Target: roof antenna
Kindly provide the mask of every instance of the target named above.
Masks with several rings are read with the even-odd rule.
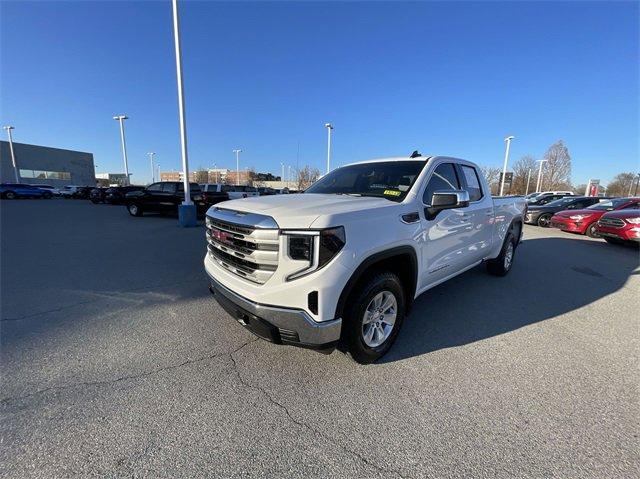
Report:
[[[419,150],[415,150],[410,156],[410,158],[415,158],[423,156],[417,151]]]

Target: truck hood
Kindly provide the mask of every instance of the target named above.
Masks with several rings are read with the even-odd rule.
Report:
[[[248,213],[255,213],[270,216],[276,221],[280,228],[309,228],[320,216],[331,216],[390,206],[398,206],[395,202],[382,198],[349,196],[345,195],[321,194],[305,194],[287,194],[238,199],[219,203],[214,207]]]

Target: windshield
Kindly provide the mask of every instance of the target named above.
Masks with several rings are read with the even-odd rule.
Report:
[[[379,197],[399,202],[405,198],[427,161],[385,161],[383,162],[374,162],[352,165],[339,168],[327,174],[307,189],[304,193],[331,194],[343,194],[347,195]]]
[[[629,201],[626,199],[620,198],[611,200],[603,201],[590,206],[586,209],[597,210],[613,210],[624,204]]]
[[[567,197],[559,199],[550,202],[545,205],[546,206],[550,206],[550,207],[567,205],[568,204],[573,202],[577,199],[574,197]]]

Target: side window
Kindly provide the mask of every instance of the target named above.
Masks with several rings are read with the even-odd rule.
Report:
[[[175,193],[176,191],[176,184],[171,182],[165,182],[162,186],[162,191],[168,193]]]
[[[471,202],[480,200],[483,196],[480,182],[478,177],[477,172],[474,168],[464,165],[460,165],[464,178],[465,185],[464,189],[468,191]]]
[[[451,189],[459,190],[460,186],[454,166],[452,163],[442,163],[436,167],[429,180],[423,196],[423,203],[427,205],[431,204],[433,193],[440,190],[453,190]]]
[[[222,185],[222,187],[221,191],[226,193],[231,192],[233,191],[233,187],[225,184],[226,185]]]
[[[162,191],[162,183],[156,183],[149,185],[147,188],[148,191]],[[124,191],[126,192],[127,190],[125,189]]]
[[[622,208],[625,209],[640,209],[640,203],[632,203]]]

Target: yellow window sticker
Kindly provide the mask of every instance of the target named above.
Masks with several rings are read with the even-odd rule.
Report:
[[[401,192],[396,190],[386,190],[382,193],[385,195],[394,196],[400,196],[401,194]]]

